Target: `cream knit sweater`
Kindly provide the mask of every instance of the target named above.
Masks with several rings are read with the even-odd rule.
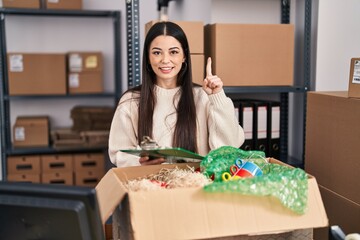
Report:
[[[244,132],[242,128],[238,123],[238,119],[235,115],[234,106],[232,100],[225,95],[224,91],[211,95],[207,95],[201,87],[194,87],[194,94],[197,118],[197,138],[198,150],[200,155],[206,155],[210,150],[227,145],[229,146],[240,147],[244,141]],[[134,93],[128,92],[122,96],[120,100],[112,121],[109,138],[109,156],[112,163],[118,167],[133,166],[140,166],[138,157],[118,151],[121,149],[132,149],[138,146],[137,132],[138,114],[138,101],[132,99]],[[156,86],[155,91],[157,99],[153,117],[154,121],[153,132],[153,139],[162,147],[171,147],[174,130],[177,117],[174,105],[174,97],[181,88],[166,89]],[[178,103],[176,98],[175,104]]]

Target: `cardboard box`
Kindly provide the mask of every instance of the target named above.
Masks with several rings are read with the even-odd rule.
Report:
[[[198,84],[202,85],[203,81],[205,77],[205,62],[204,55],[202,54],[191,54],[192,72],[192,76],[193,82]]]
[[[200,21],[172,21],[177,24],[182,28],[186,35],[188,42],[191,54],[204,54],[204,23]],[[151,27],[153,25],[157,22],[159,22],[157,20],[153,20],[145,24],[145,35]]]
[[[205,57],[211,56],[213,73],[219,76],[224,83],[224,86],[286,86],[293,85],[294,65],[294,25],[290,24],[213,24],[205,26]]]
[[[95,93],[102,93],[103,91],[103,73],[101,72],[82,72],[80,73],[69,73],[68,76],[68,91],[70,94],[74,94],[81,93],[81,94],[88,93],[90,94]]]
[[[81,10],[82,8],[82,0],[45,0],[46,2],[46,8],[49,9],[58,9],[75,10]]]
[[[23,182],[36,183],[41,183],[40,174],[32,174],[28,173],[30,174],[8,174],[7,177],[7,181],[14,182]]]
[[[24,155],[22,156],[9,156],[7,159],[7,173],[10,174],[40,174],[41,170],[40,156],[36,155]]]
[[[82,186],[95,187],[104,175],[105,171],[103,170],[91,170],[87,171],[76,171],[75,174],[75,185],[78,186]]]
[[[18,116],[13,128],[13,147],[49,147],[49,121],[48,117],[44,116]]]
[[[58,155],[54,154],[56,155],[41,155],[41,160],[42,172],[45,173],[64,172],[69,172],[73,171],[73,158],[71,154],[66,154]]]
[[[288,232],[299,229],[306,229],[327,226],[327,218],[315,177],[309,177],[308,184],[308,206],[305,214],[299,215],[284,207],[277,199],[270,197],[247,196],[239,194],[207,193],[201,188],[192,188],[170,189],[157,191],[137,192],[129,192],[123,187],[123,182],[140,177],[159,172],[161,168],[185,168],[190,165],[197,167],[196,163],[188,164],[170,164],[122,168],[111,168],[96,187],[102,221],[105,223],[114,210],[121,211],[119,221],[123,228],[124,239],[202,239],[231,236],[246,235],[256,235]],[[271,159],[271,162],[283,164],[279,161]]]
[[[66,75],[65,54],[48,54],[26,53],[8,53],[8,66],[9,88],[9,95],[37,95],[66,94]]]
[[[351,60],[350,67],[349,82],[348,95],[349,97],[360,98],[360,58],[352,58]]]
[[[25,8],[38,9],[41,7],[40,0],[3,0],[2,3],[4,8]]]
[[[357,204],[350,200],[324,187],[320,185],[319,187],[327,214],[329,219],[329,226],[338,225],[342,230],[345,234],[356,233],[360,233],[360,204]],[[329,239],[328,235],[329,227],[324,229],[316,229],[314,232],[315,239]]]
[[[103,70],[103,57],[101,52],[69,52],[67,56],[68,58],[68,71],[72,73],[87,72],[102,72]]]
[[[360,115],[360,99],[354,98],[348,98],[347,91],[341,92],[308,92],[307,97],[307,110],[306,119],[307,125],[306,129],[305,156],[305,170],[310,174],[317,178],[319,184],[360,205],[360,182],[356,176],[359,176],[360,163],[358,154],[360,139],[360,127],[359,123]]]
[[[89,170],[103,172],[105,168],[105,161],[104,154],[102,153],[89,153],[87,154],[75,154],[73,155],[74,165],[75,172],[84,171],[91,171]]]
[[[53,172],[49,173],[42,173],[41,175],[42,183],[51,184],[56,184],[73,185],[74,183],[74,181],[73,172]]]

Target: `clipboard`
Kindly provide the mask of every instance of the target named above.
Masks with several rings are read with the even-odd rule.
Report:
[[[151,158],[162,158],[160,157],[182,160],[191,159],[199,161],[200,161],[205,157],[200,155],[182,148],[157,148],[153,149],[124,149],[119,151],[138,156],[148,156]]]

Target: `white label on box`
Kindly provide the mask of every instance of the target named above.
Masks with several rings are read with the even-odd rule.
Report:
[[[25,128],[23,127],[16,127],[14,131],[15,131],[14,137],[16,141],[25,141]]]
[[[354,65],[353,76],[352,83],[356,84],[360,84],[360,60],[355,60]]]
[[[76,72],[80,72],[82,69],[82,59],[80,55],[78,54],[71,54],[69,58],[69,67],[70,71]]]
[[[69,87],[72,88],[78,88],[80,86],[79,75],[80,74],[69,74]]]
[[[48,0],[49,3],[59,3],[59,0]]]
[[[10,55],[10,71],[13,72],[22,72],[24,71],[23,56],[22,54],[17,54],[13,55]]]

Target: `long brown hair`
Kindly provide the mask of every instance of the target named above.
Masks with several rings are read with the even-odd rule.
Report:
[[[197,141],[196,112],[194,100],[191,65],[190,52],[186,35],[180,26],[172,22],[158,22],[149,29],[144,42],[144,48],[142,64],[142,83],[141,85],[129,90],[130,91],[140,92],[139,106],[138,137],[138,143],[140,144],[144,136],[148,136],[153,137],[153,114],[156,101],[154,92],[156,79],[156,76],[151,67],[149,57],[150,44],[155,38],[162,35],[171,36],[178,40],[180,43],[184,52],[185,60],[179,73],[177,80],[177,86],[180,86],[180,96],[178,104],[176,107],[177,119],[172,143],[173,147],[180,147],[197,153]]]

